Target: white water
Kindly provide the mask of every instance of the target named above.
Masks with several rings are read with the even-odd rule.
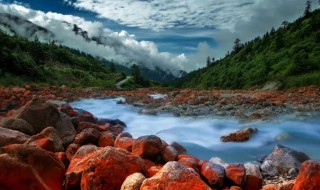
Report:
[[[157,135],[162,139],[169,143],[175,141],[181,144],[187,149],[188,153],[201,159],[209,159],[212,157],[219,157],[228,162],[237,162],[254,161],[257,157],[265,155],[270,153],[275,145],[279,143],[294,149],[305,153],[315,160],[320,160],[320,117],[313,117],[306,119],[297,117],[293,115],[278,117],[269,122],[261,121],[247,124],[243,124],[234,118],[218,117],[203,118],[187,117],[176,117],[170,114],[165,114],[156,116],[142,115],[138,114],[139,109],[131,106],[116,104],[119,98],[115,99],[86,99],[71,103],[72,107],[86,110],[92,113],[98,118],[119,119],[124,121],[127,125],[126,131],[132,134],[134,138],[145,135]],[[260,131],[252,137],[248,142],[240,143],[223,143],[219,141],[221,136],[246,127],[256,127]]]

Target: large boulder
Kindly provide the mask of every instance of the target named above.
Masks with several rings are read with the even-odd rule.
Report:
[[[16,144],[14,145],[10,145],[3,148],[6,153],[0,155],[0,166],[1,170],[0,175],[0,185],[1,189],[13,190],[18,189],[60,190],[62,189],[64,175],[65,171],[65,167],[63,163],[52,153],[37,147],[26,145],[20,145]]]
[[[13,130],[5,128],[0,127],[0,147],[11,144],[22,144],[26,142],[29,138],[29,136],[25,134],[18,131]]]
[[[206,163],[202,165],[201,170],[201,175],[206,179],[208,184],[212,187],[216,187],[219,188],[223,187],[224,183],[225,175],[225,169],[221,166],[210,162],[206,162]]]
[[[122,149],[118,149],[113,147],[106,147],[97,151],[92,158],[86,165],[83,172],[81,182],[81,190],[88,190],[92,189],[99,190],[109,190],[120,189],[122,184],[127,177],[132,174],[137,172],[141,173],[145,173],[145,168],[143,160],[140,157]]]
[[[44,129],[44,130],[37,134],[30,137],[30,139],[26,142],[24,143],[26,144],[38,146],[46,150],[53,152],[60,152],[64,150],[61,140],[57,133],[56,129],[55,129],[52,127],[48,127]]]
[[[202,181],[199,175],[193,169],[185,167],[185,166],[177,162],[173,161],[165,164],[161,170],[156,174],[152,177],[145,180],[140,188],[140,190],[175,190],[179,189],[188,190],[211,190],[211,189],[206,183]]]
[[[319,190],[320,188],[320,162],[309,160],[302,163],[299,174],[296,180],[292,190]]]
[[[152,159],[156,157],[161,153],[162,149],[162,142],[160,138],[156,136],[152,135],[148,136],[144,136],[140,137],[137,139],[136,140],[132,147],[132,152],[135,154],[147,159]]]
[[[139,173],[135,173],[130,175],[125,179],[125,180],[122,185],[120,190],[140,190],[140,188],[143,182],[146,178],[143,174]]]
[[[220,137],[220,140],[223,142],[241,142],[248,141],[252,135],[258,131],[258,129],[256,128],[246,128],[241,130],[240,130]]]
[[[261,166],[261,170],[265,172],[269,175],[274,176],[287,173],[291,168],[298,170],[303,162],[310,159],[307,155],[301,152],[298,152],[287,147],[281,145],[277,145],[271,154],[266,157],[263,162]]]
[[[10,118],[2,118],[0,126],[2,126],[4,128],[10,129],[22,132],[23,133],[28,135],[32,135],[35,134],[33,127],[27,122],[25,120],[17,118],[18,119]]]

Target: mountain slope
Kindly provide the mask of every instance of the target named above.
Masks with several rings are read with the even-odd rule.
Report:
[[[119,73],[113,73],[103,64],[98,60],[89,55],[76,50],[65,47],[59,45],[42,43],[38,41],[30,41],[24,38],[15,36],[10,36],[0,31],[0,85],[16,85],[28,83],[46,83],[59,85],[66,84],[70,86],[93,86],[114,87],[115,83],[126,77]]]
[[[174,86],[181,87],[220,88],[229,89],[245,88],[258,85],[263,85],[269,81],[279,81],[284,88],[311,85],[320,85],[320,10],[316,10],[309,15],[301,18],[292,23],[284,22],[282,27],[276,30],[273,29],[262,37],[258,37],[251,41],[243,45],[237,44],[231,54],[220,60],[216,61],[209,66],[205,68],[192,72],[178,80]]]

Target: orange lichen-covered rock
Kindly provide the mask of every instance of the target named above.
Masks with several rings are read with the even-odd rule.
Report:
[[[246,174],[245,167],[241,164],[231,164],[225,168],[226,172],[226,175],[229,180],[236,185],[241,187],[242,186],[244,185],[245,181]]]
[[[115,139],[112,133],[105,133],[101,135],[99,139],[98,144],[99,147],[114,146],[115,140]]]
[[[122,184],[127,177],[132,174],[137,172],[141,173],[145,173],[145,168],[143,160],[140,157],[122,149],[119,149],[111,147],[105,147],[95,153],[91,160],[86,164],[82,175],[81,184],[81,190],[89,190],[93,189],[98,190],[109,190],[120,189]]]
[[[150,159],[154,158],[160,154],[162,150],[162,142],[160,138],[156,136],[152,135],[148,136],[145,136],[139,137],[133,145],[132,148],[132,152],[137,155],[141,156],[143,158]]]
[[[300,171],[297,178],[296,179],[295,184],[292,190],[319,190],[320,188],[320,162],[309,160],[310,161],[305,161],[301,166]]]
[[[114,147],[123,149],[131,152],[132,150],[133,145],[136,141],[136,140],[129,137],[122,137],[118,139],[115,142]]]
[[[152,166],[149,168],[148,168],[147,172],[147,176],[150,177],[151,177],[158,173],[163,167],[164,166],[158,165],[156,166]]]
[[[13,144],[14,145],[9,145],[3,148],[5,154],[0,154],[0,166],[1,170],[0,175],[0,185],[1,189],[26,189],[55,190],[62,190],[62,184],[65,171],[65,166],[54,154],[50,152],[34,146]]]
[[[187,158],[188,157],[184,158],[181,158],[177,161],[187,167],[192,168],[198,173],[200,172],[199,169],[198,163],[198,159],[192,158],[193,157]]]
[[[203,164],[201,168],[201,175],[207,180],[208,184],[212,187],[221,187],[224,185],[225,173],[225,169],[221,166],[210,162],[206,162],[208,163]]]
[[[157,174],[152,177],[145,180],[140,188],[140,190],[175,190],[179,189],[188,190],[211,190],[211,189],[205,182],[201,180],[200,176],[192,169],[186,167],[178,162],[173,161],[168,163],[163,166],[163,167]]]

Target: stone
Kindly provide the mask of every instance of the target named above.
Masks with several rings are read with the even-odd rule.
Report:
[[[262,178],[262,174],[261,174],[259,165],[251,163],[245,163],[244,166],[246,170],[246,175],[251,175],[255,176],[259,178]]]
[[[307,155],[301,152],[298,152],[287,147],[281,145],[277,145],[271,154],[266,157],[263,162],[261,166],[261,170],[265,172],[269,175],[274,176],[276,175],[288,173],[290,169],[294,168],[298,170],[303,162],[310,159]]]
[[[22,144],[26,142],[29,138],[29,136],[25,134],[18,131],[13,130],[5,128],[0,127],[0,147],[2,147],[11,144]]]
[[[56,129],[55,129],[52,127],[48,127],[44,129],[44,130],[37,134],[30,137],[30,139],[26,142],[24,143],[27,144],[37,146],[38,146],[48,151],[55,152],[59,152],[64,151],[64,149],[60,138],[57,133]]]
[[[0,166],[1,170],[0,175],[0,185],[1,189],[41,189],[62,190],[62,185],[65,171],[65,167],[63,163],[52,153],[37,147],[27,145],[13,144],[3,148],[5,153],[0,155]]]
[[[112,133],[105,133],[101,135],[98,141],[98,145],[99,147],[114,146],[115,140],[115,139]]]
[[[119,148],[126,150],[130,152],[132,151],[132,148],[134,144],[136,141],[136,140],[129,137],[122,137],[118,139],[115,142],[114,147]]]
[[[185,157],[183,157],[179,159],[178,162],[189,168],[193,168],[197,173],[201,173],[200,172],[198,164],[198,160],[194,158],[190,157],[189,158]]]
[[[161,170],[155,175],[152,177],[145,180],[142,184],[140,188],[140,190],[175,190],[179,189],[188,190],[211,190],[211,189],[206,183],[202,181],[199,175],[192,169],[188,168],[177,162],[173,161],[165,164]]]
[[[224,183],[225,175],[225,169],[220,165],[209,162],[207,162],[201,166],[201,176],[203,176],[206,180],[210,187],[215,187],[219,188],[223,187]]]
[[[158,165],[156,166],[151,166],[151,167],[147,169],[147,175],[149,178],[152,177],[158,173],[163,167],[164,166]]]
[[[35,134],[33,127],[27,122],[25,120],[17,118],[18,119],[10,118],[3,118],[0,125],[4,128],[5,128],[18,131],[28,135],[31,135]]]
[[[136,140],[132,147],[132,152],[137,155],[141,156],[143,158],[148,159],[152,159],[156,157],[161,154],[162,148],[162,142],[160,138],[156,136],[152,135],[148,136],[144,136],[140,137],[137,139]]]
[[[67,147],[66,152],[65,150],[68,159],[71,160],[76,153],[77,151],[81,146],[81,145],[73,143],[74,144],[71,144]]]
[[[254,175],[246,175],[246,181],[243,189],[246,190],[258,190],[262,189],[262,187],[263,179],[258,177]]]
[[[233,183],[238,186],[242,187],[244,185],[246,177],[246,173],[245,168],[243,165],[244,164],[232,164],[228,166],[227,166],[225,170],[226,172],[226,177]]]
[[[83,145],[92,143],[93,144],[98,144],[99,139],[101,135],[101,134],[97,129],[91,128],[87,128],[83,130],[78,134],[76,136],[74,142],[77,144]]]
[[[176,160],[178,155],[178,151],[174,148],[172,146],[168,146],[164,149],[163,154],[163,160],[167,162],[170,161],[174,161]]]
[[[173,142],[169,145],[175,148],[178,152],[179,154],[183,154],[187,152],[187,150],[180,144],[176,142]]]
[[[97,190],[107,190],[120,189],[125,179],[130,175],[137,172],[140,173],[145,173],[144,168],[145,168],[143,160],[140,157],[122,149],[118,149],[113,147],[105,147],[100,150],[96,151],[91,160],[86,163],[82,176],[81,181],[81,189],[84,190],[96,189]]]
[[[320,188],[320,162],[315,161],[311,160],[309,160],[302,163],[299,173],[297,177],[294,185],[292,189],[293,190],[319,190]]]
[[[229,166],[230,165],[218,157],[212,157],[209,161],[209,162],[223,166],[225,168]]]
[[[241,142],[248,141],[252,135],[258,131],[258,129],[256,128],[247,128],[240,130],[221,137],[220,138],[221,141],[224,142]]]
[[[135,173],[130,175],[125,179],[125,180],[121,186],[121,189],[119,190],[140,190],[140,186],[141,186],[143,182],[146,178],[143,174],[139,173]]]
[[[231,185],[230,190],[242,190],[242,188],[237,186],[232,186]]]
[[[278,185],[278,189],[276,190],[292,190],[294,186],[295,182],[294,180],[289,180],[291,181],[287,181],[283,183]]]
[[[60,117],[57,122],[55,126],[53,127],[56,129],[59,136],[61,140],[64,147],[66,147],[74,141],[76,135],[76,131],[70,117],[69,117],[65,114],[64,113],[60,113]]]
[[[65,168],[69,168],[68,167],[70,163],[70,162],[65,152],[56,152],[55,154],[58,159],[63,163],[64,163]]]

